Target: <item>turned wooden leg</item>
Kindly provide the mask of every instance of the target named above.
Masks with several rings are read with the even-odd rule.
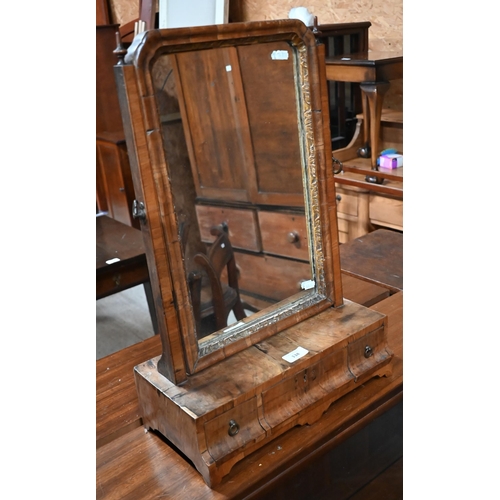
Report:
[[[380,152],[379,148],[380,128],[383,100],[386,93],[389,88],[389,82],[375,82],[373,83],[361,83],[360,85],[363,96],[363,111],[366,120],[367,114],[369,117],[369,136],[371,155],[371,166],[372,170],[377,170],[377,158]],[[365,112],[366,100],[368,105],[368,113]]]
[[[363,91],[361,96],[363,119],[363,147],[359,149],[358,153],[361,157],[365,158],[369,158],[371,154],[370,147],[370,117],[369,113],[368,100],[366,95]]]

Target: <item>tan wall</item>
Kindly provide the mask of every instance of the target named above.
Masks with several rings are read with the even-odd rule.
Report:
[[[314,15],[318,17],[319,24],[339,23],[369,21],[373,24],[370,29],[370,48],[375,50],[402,49],[403,28],[402,24],[403,18],[403,5],[402,0],[321,0],[274,0],[270,2],[266,0],[237,0],[230,3],[230,11],[232,15],[244,21],[267,20],[287,18],[291,7],[305,6]]]
[[[250,21],[280,19],[287,18],[291,8],[302,6],[307,7],[310,12],[318,17],[319,24],[340,23],[368,21],[372,24],[369,30],[369,44],[371,50],[403,50],[403,0],[310,0],[306,1],[302,0],[230,0],[230,20],[234,22],[239,21]],[[112,22],[123,24],[138,17],[139,7],[139,0],[109,0],[111,8]],[[403,81],[394,81],[386,97],[385,107],[402,110]]]

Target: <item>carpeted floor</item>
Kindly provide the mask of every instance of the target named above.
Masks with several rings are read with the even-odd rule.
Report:
[[[96,360],[153,336],[154,332],[148,307],[143,285],[140,285],[96,301]],[[237,321],[232,311],[228,318],[228,325]],[[247,315],[251,315],[252,311],[246,311]]]
[[[100,358],[153,336],[154,334],[143,285],[140,285],[96,301],[96,360]]]

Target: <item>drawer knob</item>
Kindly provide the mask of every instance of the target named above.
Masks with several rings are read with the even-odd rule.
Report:
[[[235,436],[239,431],[239,426],[236,422],[235,420],[230,420],[229,423],[229,427],[228,432],[229,436]]]
[[[365,348],[364,354],[365,358],[368,358],[372,356],[373,354],[373,350],[368,344]]]
[[[299,241],[299,234],[295,231],[291,231],[293,232],[288,233],[287,238],[288,242],[291,243],[295,243]]]

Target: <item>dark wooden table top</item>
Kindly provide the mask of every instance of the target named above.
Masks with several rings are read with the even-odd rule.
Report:
[[[119,262],[129,262],[133,260],[145,260],[145,250],[141,231],[104,215],[96,216],[96,269],[97,273],[102,270],[107,269],[111,266],[119,267]],[[113,264],[106,263],[113,259],[118,259],[120,260]]]
[[[359,52],[346,55],[326,57],[325,60],[327,64],[340,65],[357,65],[374,66],[378,64],[403,62],[403,53],[400,51],[368,51],[366,52]]]
[[[325,57],[326,69],[326,76],[328,80],[350,82],[367,82],[386,81],[403,78],[403,55],[401,51],[387,52],[389,51],[368,51],[366,52],[349,54],[344,56]]]
[[[342,272],[377,285],[387,288],[393,292],[403,290],[403,234],[399,232],[385,229],[379,229],[354,240],[345,243],[340,246],[340,256]]]

